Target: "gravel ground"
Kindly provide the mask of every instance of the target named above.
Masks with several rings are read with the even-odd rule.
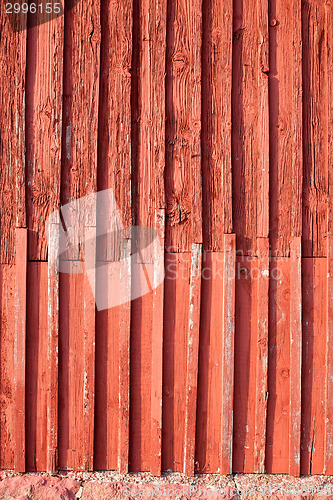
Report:
[[[307,499],[326,498],[333,499],[333,476],[308,476],[300,478],[294,478],[284,475],[237,474],[230,476],[223,476],[211,474],[199,475],[189,478],[177,473],[171,473],[165,474],[161,477],[154,477],[148,473],[135,473],[123,475],[112,472],[101,472],[95,473],[81,472],[67,472],[51,475],[43,473],[34,474],[19,474],[9,471],[0,471],[0,499],[9,500],[77,500],[100,500],[123,499],[130,500],[138,498],[183,499],[198,498],[205,500],[209,498],[222,499],[247,499],[256,500],[269,498],[274,499]]]

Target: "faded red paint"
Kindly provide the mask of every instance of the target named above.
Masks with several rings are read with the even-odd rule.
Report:
[[[0,161],[0,318],[0,467],[19,471],[68,469],[87,470],[151,471],[157,475],[167,469],[183,472],[260,472],[301,474],[333,473],[332,243],[333,118],[332,107],[332,3],[313,0],[138,0],[121,2],[85,0],[52,22],[33,27],[13,33],[1,2]],[[135,301],[104,311],[97,311],[86,274],[59,274],[53,269],[45,231],[45,218],[62,204],[97,191],[112,188],[124,226],[139,225],[154,227],[165,249],[166,281]],[[96,262],[111,262],[122,258],[118,247],[97,243]],[[80,251],[73,248],[66,258],[73,269],[82,265]],[[86,229],[93,241],[96,229],[93,217]]]

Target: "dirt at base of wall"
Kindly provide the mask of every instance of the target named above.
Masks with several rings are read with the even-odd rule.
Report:
[[[270,498],[275,500],[280,499],[288,499],[306,500],[333,497],[333,476],[306,476],[299,478],[295,478],[283,475],[236,474],[231,476],[224,476],[208,474],[187,478],[181,474],[175,473],[169,473],[157,478],[148,473],[135,473],[123,475],[111,472],[101,472],[95,473],[63,472],[53,475],[42,473],[18,474],[11,471],[2,471],[0,475],[0,500],[103,500],[120,499],[131,500],[136,498],[183,499],[199,498],[203,500],[212,499],[224,499],[229,500],[241,498],[255,500]]]

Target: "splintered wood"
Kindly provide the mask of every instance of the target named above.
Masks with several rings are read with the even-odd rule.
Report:
[[[41,11],[11,17],[1,2],[0,102],[0,468],[23,471],[96,470],[180,472],[192,477],[195,473],[236,473],[333,474],[333,101],[333,3],[329,0],[78,0],[61,2],[63,10],[49,22]]]

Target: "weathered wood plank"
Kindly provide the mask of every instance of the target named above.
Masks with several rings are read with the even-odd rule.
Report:
[[[304,289],[302,297],[301,246],[301,237],[295,237],[290,240],[290,257],[272,257],[270,271],[271,278],[270,293],[270,312],[269,365],[268,392],[269,392],[267,426],[266,472],[271,473],[289,473],[293,475],[300,475],[301,433],[301,413],[302,342],[302,301],[304,301]]]
[[[27,164],[26,189],[27,225],[29,229],[28,252],[28,260],[41,261],[47,261],[47,237],[45,229],[46,218],[60,204],[61,166],[62,103],[63,93],[63,67],[64,27],[63,16],[50,22],[29,28],[27,42],[26,116],[26,158]],[[33,15],[29,15],[28,24],[33,21]]]
[[[165,151],[165,67],[167,1],[135,0],[133,18],[134,23],[133,42],[132,126],[133,212],[134,225],[154,228],[164,249],[165,202],[164,185]],[[150,376],[147,388],[133,380],[131,395],[131,415],[133,434],[130,444],[131,452],[131,470],[144,470],[148,468],[155,474],[160,474],[161,468],[162,385],[163,287],[156,289],[157,283],[153,284],[152,291],[143,298],[132,302],[131,351],[131,364],[133,368],[132,378],[145,379],[145,375],[137,373],[145,369]],[[154,277],[158,266],[163,267],[163,261],[156,261],[156,270],[152,270]],[[137,327],[134,319],[146,328]],[[139,356],[139,360],[134,361],[133,356]],[[150,255],[150,261],[154,262],[154,256]]]
[[[90,204],[82,204],[79,210],[76,222],[81,230],[72,235],[73,252],[68,252],[67,258],[72,260],[69,267],[73,274],[68,276],[64,275],[60,277],[60,306],[59,365],[61,377],[59,381],[59,466],[63,469],[93,470],[93,460],[95,369],[95,279],[92,273],[88,280],[84,264],[86,245],[95,244],[96,230],[96,209]],[[97,186],[98,111],[100,79],[100,42],[101,38],[100,17],[100,3],[91,0],[78,3],[73,9],[65,12],[64,90],[61,203],[64,204],[96,192]],[[95,262],[95,248],[89,248],[90,265]],[[65,219],[65,229],[76,229],[68,226],[72,223]],[[85,244],[78,239],[80,234],[85,240]]]
[[[47,355],[46,357],[48,365],[47,376],[47,420],[46,424],[47,428],[47,462],[46,467],[48,472],[55,472],[58,467],[57,453],[58,443],[58,348],[59,326],[59,228],[59,224],[50,224],[48,228],[49,233],[48,238],[48,316],[47,339]]]
[[[25,113],[24,105],[25,95],[26,48],[26,21],[25,16],[21,16],[19,20],[18,31],[14,33],[10,25],[9,19],[6,13],[4,4],[2,3],[0,13],[1,33],[0,62],[1,66],[0,99],[1,114],[0,119],[0,197],[1,201],[0,214],[0,262],[13,264],[15,260],[15,227],[26,227],[25,190]]]
[[[0,266],[0,339],[1,343],[0,360],[0,388],[1,392],[0,405],[0,465],[2,469],[14,469],[15,465],[16,451],[16,441],[17,431],[16,426],[17,422],[16,415],[17,410],[16,397],[14,382],[15,378],[14,349],[13,341],[15,337],[15,293],[16,271],[14,266],[5,264]]]
[[[291,237],[299,237],[302,233],[302,182],[303,178],[302,121],[302,43],[301,0],[294,0],[288,3],[282,0],[276,0],[269,2],[269,33],[270,45],[269,68],[269,86],[270,142],[270,239],[272,255],[289,256]]]
[[[302,372],[302,424],[301,447],[301,461],[300,474],[324,474],[325,464],[326,390],[327,336],[327,259],[319,258],[304,258],[302,262],[302,271],[303,285],[302,302],[303,312],[302,317],[303,339]]]
[[[16,275],[15,288],[15,333],[13,345],[14,349],[14,367],[13,365],[14,377],[15,419],[15,440],[14,463],[15,471],[20,472],[25,472],[25,404],[26,350],[26,320],[27,306],[26,302],[27,288],[27,229],[23,228],[17,228],[16,232],[15,247],[16,251],[15,262]]]
[[[100,85],[97,182],[98,190],[112,189],[122,225],[126,227],[131,225],[131,161],[130,157],[131,135],[131,69],[132,47],[132,14],[133,2],[127,1],[120,3],[115,10],[114,1],[101,2],[101,78]],[[116,469],[124,473],[128,471],[129,437],[129,372],[130,304],[126,303],[107,310],[96,311],[96,359],[100,360],[96,365],[96,400],[94,460],[94,467],[99,470]],[[97,243],[97,260],[106,266],[116,260],[124,258],[123,248],[113,249],[118,240],[110,241],[111,236],[104,235]],[[103,280],[96,276],[96,288],[103,286]],[[123,246],[124,240],[120,239],[119,243]]]
[[[256,374],[256,399],[255,422],[254,453],[254,472],[259,473],[265,473],[266,441],[266,424],[267,408],[268,386],[268,342],[269,320],[269,242],[268,238],[257,238],[257,245],[258,263],[257,276],[253,278],[257,281],[257,337],[256,341],[257,345]]]
[[[53,390],[49,385],[49,362],[48,358],[49,340],[48,317],[48,264],[44,262],[28,262],[27,287],[27,335],[26,358],[26,463],[27,471],[46,471],[48,464],[48,444],[49,440],[48,433],[49,427],[47,418],[49,398],[48,392]]]
[[[234,356],[235,280],[236,253],[235,246],[235,235],[225,235],[224,251],[218,252],[207,252],[203,253],[202,272],[202,293],[200,327],[199,362],[197,419],[196,434],[196,472],[227,473],[232,468],[233,426]]]
[[[333,466],[333,425],[332,427],[333,421],[333,239],[331,235],[327,239],[327,350],[326,367],[327,371],[326,380],[326,418],[325,441],[325,474],[332,474]]]
[[[290,270],[290,397],[290,406],[289,410],[290,414],[289,427],[289,474],[295,476],[300,476],[300,457],[301,435],[301,394],[302,360],[302,281],[301,258],[301,237],[296,237],[292,239],[290,246],[291,255]]]
[[[200,148],[201,114],[201,4],[200,0],[173,0],[168,3],[167,24],[166,92],[166,170],[165,174],[166,196],[166,246],[168,251],[191,251],[192,243],[202,243],[201,212],[201,159]]]
[[[303,185],[303,248],[302,252],[304,257],[321,257],[326,255],[326,238],[328,230],[327,224],[328,204],[328,116],[327,96],[330,91],[328,87],[327,42],[327,6],[325,1],[319,3],[314,0],[302,0],[302,7],[303,69],[303,124],[304,128],[303,145],[304,156],[303,161],[304,178]]]
[[[232,158],[233,180],[233,222],[234,230],[237,236],[237,249],[242,251],[246,254],[256,254],[256,237],[268,237],[268,196],[269,172],[268,168],[269,146],[269,139],[268,128],[269,124],[268,97],[268,5],[265,1],[236,0],[234,4],[233,23],[233,66],[232,99]]]
[[[232,233],[232,180],[231,157],[231,95],[232,73],[232,0],[204,0],[202,7],[202,129],[201,149],[202,153],[202,174],[203,218],[205,222],[203,226],[203,241],[205,250],[223,250],[224,244],[224,233]]]

